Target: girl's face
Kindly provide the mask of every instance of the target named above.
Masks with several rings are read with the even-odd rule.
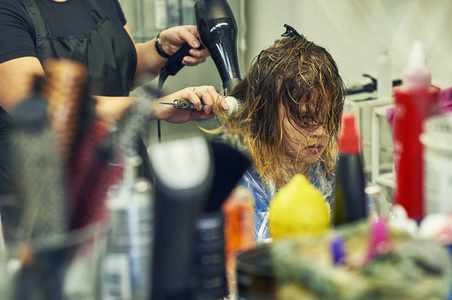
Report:
[[[329,136],[323,124],[321,125],[309,124],[312,126],[306,126],[302,127],[289,120],[286,116],[283,121],[283,128],[284,132],[283,139],[284,145],[286,149],[286,155],[300,162],[300,161],[309,164],[313,163],[320,159],[323,152],[324,152],[329,141]],[[310,120],[305,120],[308,125]],[[304,116],[301,117],[303,121]]]

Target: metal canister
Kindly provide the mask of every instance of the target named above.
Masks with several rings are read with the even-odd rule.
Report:
[[[151,184],[146,180],[141,178],[132,184],[122,186],[117,196],[111,199],[108,204],[109,208],[109,232],[107,238],[107,245],[103,276],[103,299],[148,299],[150,281],[150,262],[152,255],[153,229],[153,197]]]
[[[271,244],[263,244],[253,249],[244,252],[238,255],[236,259],[237,273],[237,287],[239,299],[244,300],[275,300],[277,292],[276,280],[273,263],[271,259],[270,252]]]

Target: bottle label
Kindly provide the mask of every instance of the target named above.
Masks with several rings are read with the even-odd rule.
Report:
[[[131,299],[132,294],[131,279],[130,274],[129,261],[127,255],[121,254],[110,254],[105,258],[104,267],[104,276],[103,280],[104,290],[104,299],[108,300],[127,299]]]

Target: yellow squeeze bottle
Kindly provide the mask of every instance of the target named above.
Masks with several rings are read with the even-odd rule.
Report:
[[[322,193],[314,186],[310,183],[306,177],[300,174],[296,174],[287,185],[281,188],[271,201],[269,207],[269,232],[274,240],[282,238],[305,236],[320,235],[326,232],[330,228],[329,211],[329,206],[325,200]]]

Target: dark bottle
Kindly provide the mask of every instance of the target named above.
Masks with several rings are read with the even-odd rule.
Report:
[[[352,222],[358,220],[367,216],[367,208],[366,199],[364,191],[365,187],[365,179],[361,154],[360,139],[355,122],[355,114],[348,112],[343,114],[341,130],[339,136],[339,158],[337,163],[336,178],[335,216],[334,221],[334,225],[339,225]]]

